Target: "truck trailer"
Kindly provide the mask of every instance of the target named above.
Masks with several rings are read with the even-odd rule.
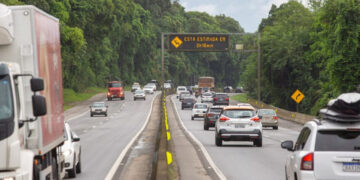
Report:
[[[64,125],[63,102],[62,71],[59,20],[56,18],[31,5],[21,6],[7,6],[0,3],[0,179],[14,180],[15,179],[61,179],[64,175],[64,159],[61,153],[61,146],[64,142]]]

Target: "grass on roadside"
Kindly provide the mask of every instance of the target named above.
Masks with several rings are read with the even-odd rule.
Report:
[[[99,93],[105,92],[108,90],[105,88],[92,87],[87,89],[83,92],[80,92],[78,93],[74,91],[71,89],[65,89],[63,90],[64,96],[64,110],[66,110],[72,107],[78,102],[84,101]]]
[[[239,102],[247,103],[248,102],[248,98],[246,94],[242,93],[243,94],[238,94],[230,97],[231,99]]]

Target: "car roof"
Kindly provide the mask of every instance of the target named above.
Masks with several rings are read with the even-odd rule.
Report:
[[[255,108],[248,106],[227,106],[222,109],[226,110],[255,110]]]
[[[349,123],[335,122],[337,121],[322,120],[314,119],[314,120],[307,122],[306,125],[312,126],[317,128],[317,130],[335,130],[339,129],[339,130],[351,128],[358,129],[360,129],[360,122]]]

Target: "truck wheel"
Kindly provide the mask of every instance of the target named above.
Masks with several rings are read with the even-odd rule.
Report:
[[[215,142],[216,146],[222,146],[222,140],[220,135],[216,132],[215,135]]]
[[[69,178],[75,178],[76,176],[76,165],[75,164],[76,160],[75,162],[76,159],[74,155],[73,166],[73,168],[72,169],[68,171],[68,174]]]
[[[81,153],[79,153],[79,161],[77,165],[76,166],[76,173],[81,173]]]
[[[52,174],[53,180],[57,180],[60,179],[58,173],[59,172],[58,169],[57,162],[55,157],[52,157]]]

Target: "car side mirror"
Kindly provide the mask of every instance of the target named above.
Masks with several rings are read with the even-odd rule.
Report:
[[[263,117],[264,116],[258,115],[259,119],[262,119]]]
[[[30,81],[31,86],[31,90],[34,92],[40,91],[44,90],[44,83],[43,79],[39,78],[32,78]]]
[[[287,149],[289,151],[293,151],[293,141],[289,140],[285,141],[281,143],[281,146],[283,149]]]
[[[73,142],[79,142],[80,140],[80,138],[78,137],[73,137]]]
[[[45,97],[38,95],[33,95],[32,98],[33,111],[33,115],[36,117],[46,115],[47,111],[46,106],[46,101]]]

